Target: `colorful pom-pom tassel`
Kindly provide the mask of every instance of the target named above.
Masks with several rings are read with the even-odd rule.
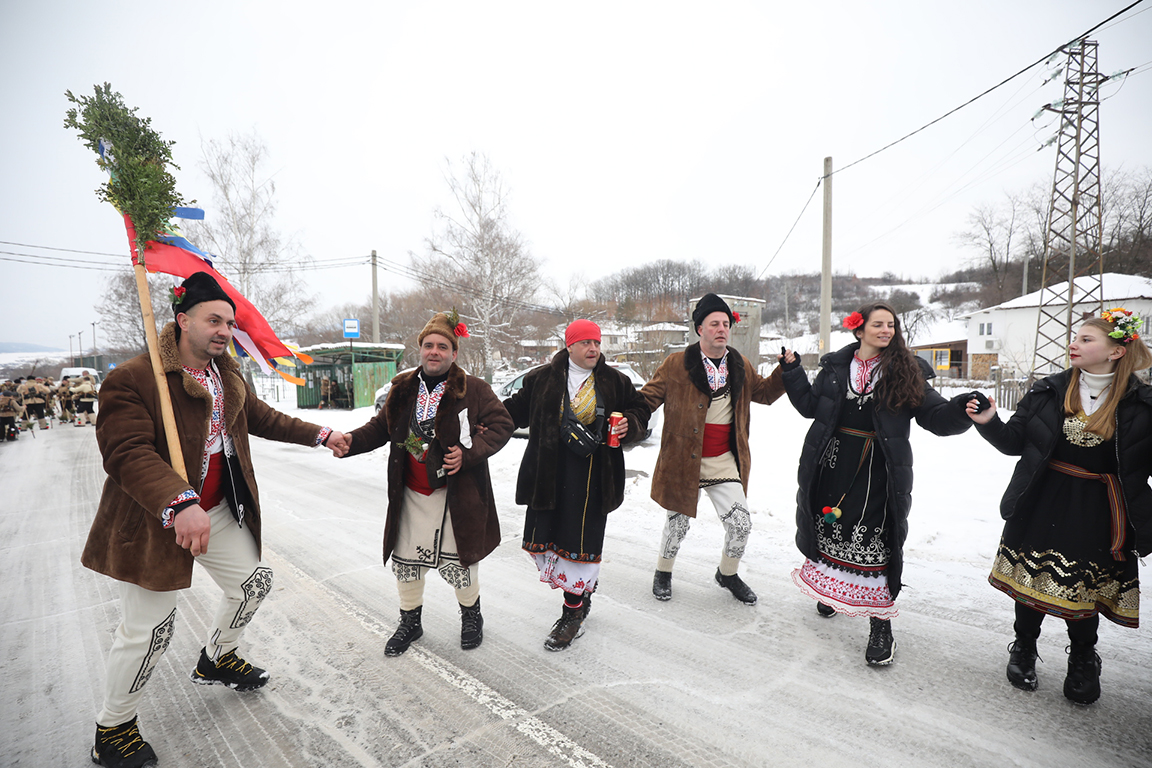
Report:
[[[825,523],[832,523],[841,517],[842,511],[837,507],[831,507],[825,506],[822,510]]]

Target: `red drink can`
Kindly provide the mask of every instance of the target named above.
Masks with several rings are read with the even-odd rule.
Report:
[[[611,447],[620,447],[620,442],[619,437],[615,432],[616,427],[623,421],[624,417],[622,413],[618,412],[614,412],[610,414],[608,421],[609,432],[607,438],[607,445]]]

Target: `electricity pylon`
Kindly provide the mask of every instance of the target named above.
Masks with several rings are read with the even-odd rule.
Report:
[[[1097,45],[1096,41],[1080,40],[1063,49],[1068,58],[1064,98],[1044,108],[1059,114],[1060,126],[1054,181],[1048,217],[1032,379],[1068,368],[1067,348],[1073,326],[1085,313],[1098,314],[1103,308],[1102,214],[1099,139],[1099,86],[1108,78],[1099,76],[1097,69]]]

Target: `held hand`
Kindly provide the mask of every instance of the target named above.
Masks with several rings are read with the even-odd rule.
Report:
[[[201,506],[195,504],[185,508],[176,514],[174,525],[176,536],[176,543],[181,547],[190,551],[194,557],[207,551],[211,524],[208,514]]]
[[[326,446],[331,450],[333,455],[337,458],[341,458],[347,455],[351,448],[352,436],[349,434],[333,431],[326,442]]]
[[[990,404],[988,408],[979,412],[979,402],[975,397],[968,401],[965,408],[968,415],[975,424],[986,424],[991,421],[997,410],[994,398],[988,398]]]
[[[455,474],[460,470],[463,459],[462,449],[457,445],[446,450],[444,455],[443,466],[449,476]]]
[[[778,361],[783,369],[788,370],[795,367],[799,364],[799,360],[793,351],[782,347],[781,349],[781,353],[778,357]]]

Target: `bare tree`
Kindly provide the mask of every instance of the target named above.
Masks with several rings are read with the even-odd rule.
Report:
[[[293,239],[282,236],[275,226],[275,181],[264,169],[269,155],[265,143],[255,134],[234,134],[224,141],[210,140],[202,145],[203,157],[200,167],[213,186],[213,203],[202,222],[192,221],[183,225],[189,240],[202,249],[216,255],[215,267],[231,281],[263,314],[274,330],[284,334],[293,329],[314,304],[314,297],[301,289],[302,282],[293,271],[303,260]]]
[[[1016,246],[1014,239],[1019,234],[1020,224],[1018,219],[1023,207],[1020,197],[1006,194],[1004,203],[1000,206],[986,204],[977,207],[968,217],[968,227],[955,236],[958,241],[979,254],[973,260],[978,264],[982,264],[989,269],[993,278],[992,295],[986,297],[994,303],[1004,302],[1009,296],[1008,291],[1009,266]]]
[[[467,358],[473,374],[488,377],[496,351],[513,343],[516,317],[535,296],[541,281],[536,260],[532,257],[522,236],[511,224],[508,209],[508,188],[485,155],[472,152],[457,169],[449,163],[446,179],[454,201],[452,209],[438,208],[434,214],[440,230],[427,241],[427,259],[410,254],[412,265],[421,275],[425,289],[457,296],[459,313],[465,318],[476,343],[468,346]]]
[[[138,354],[146,350],[145,331],[134,272],[127,266],[123,272],[117,272],[106,280],[101,302],[94,306],[100,317],[100,331],[103,338],[102,346],[107,350],[117,350],[126,353]],[[159,329],[173,317],[168,291],[172,284],[172,277],[149,274],[148,279],[152,310]]]

